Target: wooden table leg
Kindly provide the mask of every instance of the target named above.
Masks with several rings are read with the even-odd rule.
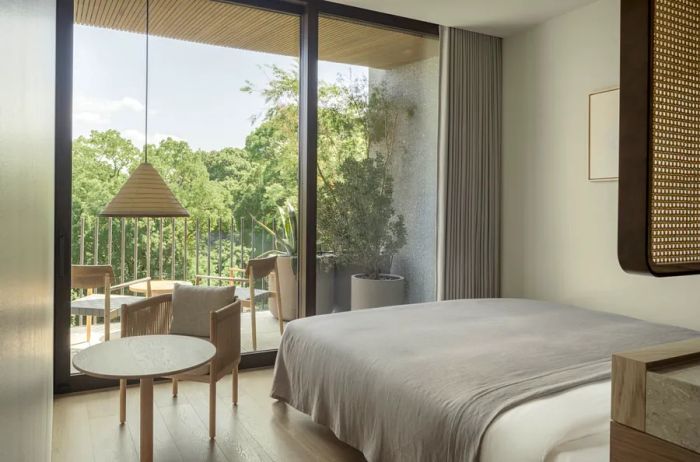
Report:
[[[140,381],[140,462],[152,462],[153,458],[153,409],[154,405],[153,400],[153,378],[142,378]]]
[[[121,379],[120,382],[120,424],[124,424],[126,417],[126,389],[127,383],[126,379]]]

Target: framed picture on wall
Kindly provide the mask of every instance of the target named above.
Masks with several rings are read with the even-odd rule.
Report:
[[[613,88],[589,94],[589,135],[588,158],[588,180],[593,181],[613,181],[618,179],[619,161],[619,88]]]

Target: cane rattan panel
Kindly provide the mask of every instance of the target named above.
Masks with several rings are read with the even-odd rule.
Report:
[[[680,265],[700,263],[700,2],[696,0],[655,0],[652,28],[651,85],[651,182],[649,211],[650,215],[649,243],[651,261],[656,265]]]

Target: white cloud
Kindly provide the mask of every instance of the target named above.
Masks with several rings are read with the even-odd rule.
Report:
[[[125,138],[131,140],[135,147],[140,149],[143,147],[145,138],[143,130],[133,129],[127,129],[121,131],[121,135]]]
[[[89,134],[91,130],[103,130],[111,128],[119,128],[115,126],[115,117],[125,113],[128,114],[136,114],[139,119],[143,118],[143,113],[145,109],[143,104],[135,98],[126,96],[118,99],[109,99],[79,95],[75,98],[74,105],[73,119],[74,125],[74,132],[77,136]],[[133,121],[134,115],[125,117]]]
[[[145,108],[141,102],[135,98],[126,96],[119,99],[112,100],[112,99],[97,98],[81,95],[76,98],[75,113],[87,112],[96,113],[105,116],[122,111],[143,112]]]
[[[106,125],[110,120],[103,115],[95,112],[84,111],[82,112],[76,112],[73,116],[74,121],[78,124],[82,124],[92,126],[101,126]]]

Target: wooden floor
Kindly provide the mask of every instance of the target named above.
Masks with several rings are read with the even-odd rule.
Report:
[[[214,442],[208,439],[208,384],[180,381],[178,398],[172,398],[170,383],[156,384],[154,392],[154,460],[191,462],[204,461],[365,461],[361,453],[339,441],[328,429],[312,422],[309,417],[282,403],[269,398],[272,375],[271,368],[240,373],[239,404],[235,408],[231,403],[231,375],[217,382],[217,437]],[[127,423],[120,427],[118,419],[118,391],[106,391],[55,398],[54,406],[52,462],[77,461],[116,461],[123,462],[138,461],[139,415],[138,387],[130,387],[127,394]]]

